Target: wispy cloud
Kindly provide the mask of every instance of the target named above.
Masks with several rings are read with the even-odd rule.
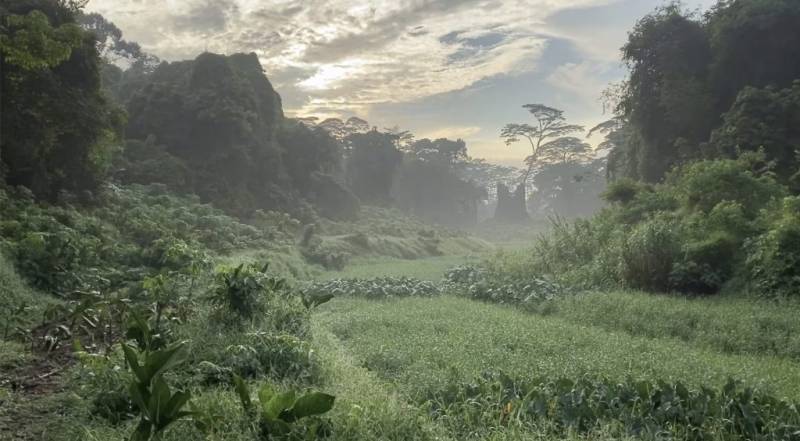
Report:
[[[92,0],[88,8],[102,13],[118,24],[130,39],[140,41],[146,49],[167,59],[190,58],[204,50],[228,53],[241,51],[256,52],[270,76],[288,99],[290,113],[309,114],[324,112],[340,105],[343,112],[366,112],[371,104],[390,102],[405,102],[468,87],[482,79],[500,74],[512,74],[534,69],[546,39],[537,31],[547,16],[565,8],[608,3],[613,0],[527,0],[509,1],[487,0],[380,0],[358,3],[342,0],[321,1],[316,0]],[[298,75],[293,78],[285,74],[288,70]]]
[[[608,82],[619,80],[624,73],[619,67],[618,50],[635,21],[664,0],[370,0],[359,2],[348,0],[91,0],[88,7],[115,22],[130,40],[139,42],[145,49],[167,60],[189,59],[206,50],[221,53],[256,52],[270,80],[282,96],[287,116],[360,116],[381,127],[400,123],[422,136],[464,137],[479,154],[507,161],[515,153],[496,138],[502,124],[524,118],[518,107],[526,102],[543,102],[566,109],[571,119],[588,125],[604,117],[597,99]],[[691,6],[706,5],[716,0],[688,0]]]

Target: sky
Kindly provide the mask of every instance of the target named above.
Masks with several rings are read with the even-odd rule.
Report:
[[[138,42],[146,51],[168,61],[190,59],[205,51],[220,53],[256,52],[268,78],[281,96],[287,116],[347,117],[357,116],[380,128],[396,127],[413,132],[419,138],[463,138],[467,143],[470,155],[499,163],[518,165],[526,154],[524,145],[506,146],[498,134],[506,123],[530,122],[522,104],[541,103],[564,110],[569,122],[591,126],[608,118],[599,96],[609,84],[624,79],[626,72],[619,55],[628,33],[638,19],[662,4],[664,0],[374,0],[370,1],[320,0],[90,0],[86,10],[103,14],[123,31],[125,39]],[[686,8],[705,11],[716,0],[684,0]]]

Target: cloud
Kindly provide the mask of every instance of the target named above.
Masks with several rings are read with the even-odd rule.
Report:
[[[602,96],[600,94],[608,84],[607,75],[611,67],[607,63],[589,60],[586,60],[579,63],[566,63],[556,68],[545,80],[550,85],[564,92],[571,94],[581,102],[586,105],[596,106]]]
[[[376,103],[405,102],[465,88],[491,76],[515,74],[533,69],[547,39],[533,32],[546,16],[565,7],[563,0],[376,0],[359,3],[337,0],[91,0],[88,9],[102,13],[123,29],[128,39],[140,42],[146,50],[168,60],[191,58],[205,50],[223,53],[256,52],[271,78],[278,78],[287,103],[296,103],[295,113],[312,113],[342,104],[342,111],[366,111]],[[572,0],[570,6],[601,4],[609,0]],[[303,73],[293,82],[286,73]]]
[[[417,134],[417,138],[422,138],[437,139],[441,138],[456,139],[464,139],[472,137],[481,132],[481,127],[477,126],[453,126],[451,127],[443,127],[430,131],[424,132]]]
[[[592,122],[602,117],[598,97],[609,81],[616,81],[624,74],[617,59],[627,31],[638,19],[662,0],[366,0],[358,3],[351,0],[91,0],[86,9],[102,14],[122,28],[126,39],[139,42],[144,49],[168,61],[193,58],[205,50],[221,53],[256,52],[267,74],[283,98],[287,116],[360,116],[381,127],[401,123],[427,137],[433,134],[474,139],[476,149],[484,153],[494,149],[499,159],[514,155],[495,138],[500,126],[519,117],[518,106],[527,102],[545,102],[565,109],[572,120]],[[706,4],[715,0],[687,0]]]

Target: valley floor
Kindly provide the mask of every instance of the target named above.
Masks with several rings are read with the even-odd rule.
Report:
[[[501,373],[512,378],[605,378],[613,381],[660,381],[684,384],[689,388],[723,388],[731,379],[789,401],[800,402],[800,328],[795,319],[800,309],[795,305],[779,305],[735,298],[690,300],[685,298],[620,292],[590,294],[557,300],[531,313],[500,305],[487,304],[450,295],[428,298],[408,298],[385,300],[369,300],[358,298],[337,298],[319,308],[314,316],[314,333],[320,353],[339,361],[333,364],[345,389],[356,386],[358,399],[351,405],[371,409],[399,405],[396,415],[425,421],[424,428],[435,436],[457,437],[464,434],[452,426],[475,424],[444,418],[429,420],[432,404],[442,392],[490,373]],[[459,263],[457,257],[417,261],[368,263],[350,272],[359,276],[399,275],[431,278],[438,262]],[[474,430],[471,437],[478,439],[554,439],[552,433],[500,423],[503,415],[497,413],[495,427]],[[560,436],[595,439],[624,438],[611,426],[580,435],[567,432]],[[398,439],[396,434],[375,434],[377,438]],[[720,432],[703,439],[727,439]]]
[[[629,439],[630,427],[611,418],[584,430],[564,424],[564,420],[527,420],[511,406],[525,399],[510,397],[489,378],[514,380],[514,387],[525,382],[606,379],[613,384],[678,384],[676,389],[724,391],[731,378],[779,400],[800,402],[800,325],[794,320],[800,310],[796,305],[758,303],[738,298],[689,300],[682,298],[621,292],[588,294],[553,300],[529,311],[466,299],[446,290],[440,295],[372,300],[344,294],[317,308],[311,317],[312,352],[322,370],[316,387],[336,396],[336,405],[329,415],[336,428],[330,440],[482,440]],[[84,440],[123,440],[131,425],[108,426],[105,422],[85,418],[69,410],[71,391],[54,390],[52,396],[0,396],[0,428],[13,439]],[[345,271],[316,272],[316,279],[404,277],[438,281],[449,267],[478,261],[477,255],[453,255],[414,260],[388,259],[355,259]],[[238,399],[230,387],[212,386],[195,392],[197,403],[213,403],[233,429],[237,427]],[[679,439],[730,440],[723,426],[709,426],[701,435],[686,434]],[[162,439],[185,441],[193,430],[182,421]],[[221,430],[217,439],[246,440],[250,435]],[[28,416],[43,422],[37,428],[20,426]],[[657,434],[644,431],[630,439],[651,439]],[[487,396],[469,397],[470,391],[485,387]],[[13,347],[5,347],[4,361],[12,360]]]

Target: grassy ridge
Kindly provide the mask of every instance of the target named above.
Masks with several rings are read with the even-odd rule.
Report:
[[[484,371],[499,369],[516,376],[563,376],[578,377],[588,374],[621,379],[627,377],[647,379],[680,380],[692,385],[711,385],[719,387],[731,376],[748,384],[794,399],[800,398],[800,363],[774,357],[723,354],[712,350],[690,346],[676,339],[650,339],[578,324],[556,317],[533,316],[502,307],[482,304],[455,298],[444,297],[435,299],[407,299],[391,302],[376,302],[338,299],[318,314],[316,320],[344,341],[349,350],[370,369],[392,382],[411,399],[422,399],[445,386],[452,380],[469,380]]]
[[[796,303],[759,302],[742,298],[725,297],[721,298],[693,299],[669,296],[656,296],[633,292],[615,292],[611,293],[593,293],[563,298],[549,304],[540,305],[537,311],[556,316],[574,323],[595,326],[610,331],[622,331],[632,335],[656,338],[674,338],[699,346],[727,353],[738,354],[764,355],[800,359],[800,324],[797,320],[798,308]]]

